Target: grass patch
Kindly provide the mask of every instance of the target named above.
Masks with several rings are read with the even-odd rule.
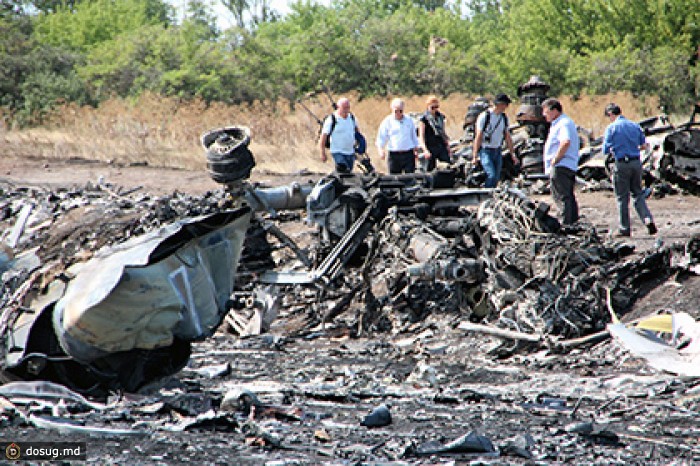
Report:
[[[205,156],[199,140],[202,133],[218,127],[234,125],[249,126],[252,134],[251,148],[257,161],[257,169],[277,173],[293,173],[303,169],[318,172],[329,172],[333,165],[320,163],[316,141],[318,126],[316,120],[302,107],[286,101],[256,103],[249,105],[206,104],[201,101],[184,101],[152,95],[145,95],[135,101],[113,99],[102,103],[99,108],[66,105],[57,109],[44,127],[17,131],[7,130],[0,133],[3,152],[13,156],[69,159],[76,158],[126,164],[146,163],[155,166],[200,170],[205,169]],[[601,136],[608,122],[603,115],[603,108],[611,101],[618,102],[627,118],[637,120],[660,113],[656,99],[638,100],[626,92],[615,95],[570,97],[561,98],[564,110],[578,125],[592,130],[594,137]],[[359,100],[356,95],[350,93],[351,109],[368,141],[370,155],[378,167],[384,166],[377,158],[374,142],[379,124],[389,112],[390,98],[372,98]],[[468,106],[476,97],[457,94],[441,100],[441,111],[447,115],[447,133],[455,140],[462,135],[462,122]],[[304,102],[320,119],[330,111],[330,102],[324,96]],[[423,112],[426,95],[405,97],[407,112]],[[510,121],[514,121],[519,104],[516,100],[508,109]]]

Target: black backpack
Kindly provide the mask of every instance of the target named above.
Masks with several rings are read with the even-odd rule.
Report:
[[[327,138],[326,137],[325,146],[326,148],[330,148],[330,139],[336,125],[336,118],[334,113],[332,113],[328,116],[331,118],[331,126],[330,131]],[[354,114],[350,113],[353,123],[356,126]],[[323,124],[321,126],[321,130],[320,130],[322,133]],[[324,122],[327,117],[322,120]]]

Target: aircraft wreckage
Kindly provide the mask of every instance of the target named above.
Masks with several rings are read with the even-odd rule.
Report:
[[[103,396],[110,390],[135,391],[150,382],[179,371],[188,361],[192,342],[208,338],[223,325],[238,334],[264,330],[290,296],[307,295],[303,309],[306,326],[326,322],[352,308],[356,313],[354,333],[398,331],[434,312],[458,314],[464,328],[486,328],[530,347],[564,348],[582,339],[599,337],[611,320],[611,308],[619,317],[629,310],[640,286],[664,274],[699,273],[700,238],[652,251],[636,262],[622,261],[634,249],[626,244],[605,242],[589,224],[564,232],[545,204],[532,202],[522,191],[513,188],[483,189],[467,188],[464,167],[409,175],[349,174],[325,176],[315,184],[262,188],[246,182],[256,162],[248,149],[249,135],[244,127],[225,127],[202,135],[209,174],[225,188],[198,198],[177,193],[163,197],[110,191],[97,186],[46,193],[38,188],[4,189],[0,198],[5,242],[0,254],[3,289],[0,299],[0,363],[3,381],[42,380],[57,382],[86,395]],[[317,229],[311,247],[299,247],[279,227],[286,213],[306,208],[306,221]],[[283,265],[272,260],[270,238],[293,252]],[[668,143],[685,155],[689,138],[674,131]],[[503,353],[517,351],[518,345],[500,348]]]
[[[700,105],[696,104],[688,121],[674,126],[666,114],[661,114],[638,121],[650,145],[649,150],[642,154],[642,162],[646,184],[650,185],[656,182],[669,183],[694,194],[700,194]],[[549,126],[542,113],[542,102],[547,99],[550,85],[537,76],[533,76],[518,87],[517,94],[521,103],[516,114],[516,121],[509,128],[513,138],[515,154],[520,162],[519,167],[514,166],[510,157],[504,157],[502,181],[521,181],[546,179],[543,170],[543,152]],[[460,140],[453,142],[452,146],[458,162],[463,164],[468,186],[481,186],[485,178],[482,167],[471,164],[475,122],[478,115],[489,108],[489,100],[479,96],[468,108],[463,125],[464,133]],[[606,156],[601,153],[603,137],[593,138],[591,130],[581,127],[577,128],[582,144],[577,175],[582,180],[593,182],[610,179],[614,160],[610,155]]]

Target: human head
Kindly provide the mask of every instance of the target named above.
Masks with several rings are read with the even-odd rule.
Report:
[[[614,103],[610,103],[605,107],[604,112],[605,116],[612,118],[616,118],[617,116],[621,115],[621,110],[619,106]]]
[[[511,102],[511,99],[505,94],[499,94],[495,97],[494,102],[495,108],[497,112],[504,112],[505,110]]]
[[[336,103],[339,115],[341,115],[344,119],[349,114],[350,110],[350,100],[344,97],[342,97],[338,99],[337,103]]]
[[[390,107],[392,111],[395,118],[398,119],[402,119],[403,117],[404,104],[403,100],[399,98],[396,98],[392,100]]]
[[[430,95],[426,100],[426,106],[428,110],[434,113],[438,111],[439,107],[439,101],[437,97],[433,95]]]
[[[542,111],[545,118],[547,122],[552,122],[562,114],[563,110],[561,103],[557,99],[553,98],[547,98],[542,104]]]

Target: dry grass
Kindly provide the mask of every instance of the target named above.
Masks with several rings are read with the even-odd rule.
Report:
[[[260,170],[281,173],[293,173],[303,169],[320,172],[329,171],[331,166],[320,163],[316,146],[318,126],[314,118],[298,104],[295,110],[286,102],[233,106],[218,104],[207,105],[201,101],[185,102],[146,94],[135,102],[115,99],[105,102],[97,109],[67,105],[60,108],[43,128],[18,131],[3,131],[0,143],[3,153],[24,157],[73,158],[108,161],[125,164],[147,163],[152,166],[166,166],[196,170],[205,168],[204,153],[199,141],[200,135],[210,129],[232,125],[250,126],[253,137],[251,146]],[[565,97],[561,99],[566,113],[579,125],[591,129],[595,137],[601,135],[606,123],[602,110],[609,101],[617,102],[629,118],[636,120],[659,113],[656,100],[639,101],[627,93],[604,96],[584,96],[576,99]],[[371,155],[377,157],[373,142],[380,122],[389,112],[390,99],[375,98],[359,100],[351,93],[352,110],[368,140]],[[453,95],[441,101],[441,111],[448,116],[448,134],[454,138],[460,137],[463,118],[473,96]],[[327,98],[306,101],[306,106],[320,118],[327,113],[331,107]],[[424,111],[425,96],[404,97],[407,113]],[[518,105],[516,101],[508,110],[512,121]]]

